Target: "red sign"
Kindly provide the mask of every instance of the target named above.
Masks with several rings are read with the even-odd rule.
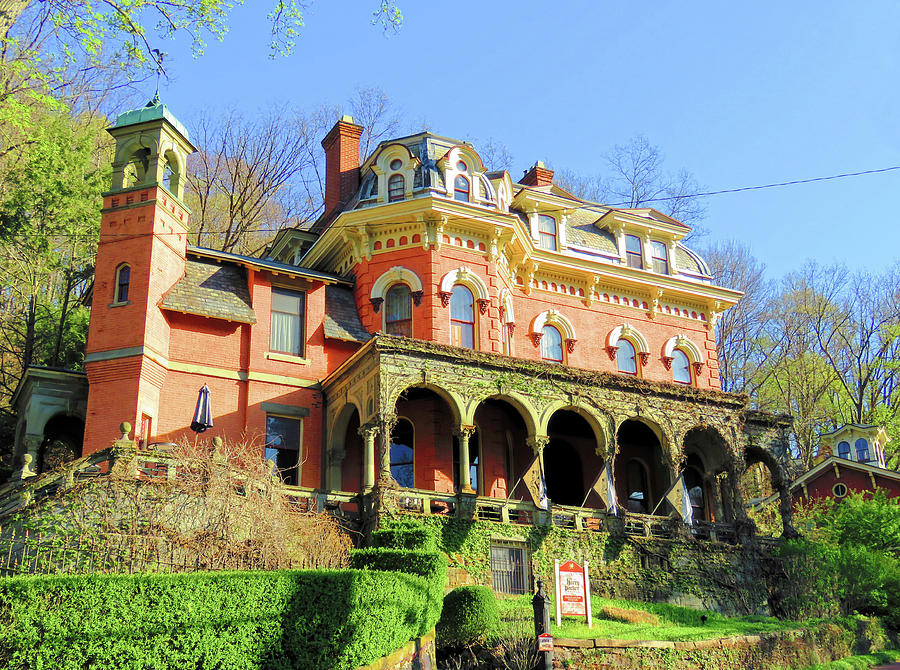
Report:
[[[552,635],[548,633],[545,633],[538,636],[538,651],[553,651],[553,639]]]
[[[559,566],[559,581],[560,613],[565,616],[586,616],[587,612],[585,584],[584,572],[583,568],[573,561],[568,561]]]

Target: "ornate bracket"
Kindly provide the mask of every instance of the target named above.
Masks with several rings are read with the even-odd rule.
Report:
[[[380,297],[376,297],[374,298],[370,298],[370,302],[372,306],[375,313],[379,313],[382,305],[384,301],[384,299]]]
[[[667,356],[662,356],[661,360],[666,370],[671,371],[674,358]]]
[[[424,295],[424,291],[415,291],[410,293],[415,306],[420,306],[422,300]]]
[[[638,354],[640,358],[641,365],[644,366],[648,365],[648,364],[650,360],[650,353],[648,352],[639,352]]]
[[[704,366],[705,365],[701,362],[693,362],[692,365],[694,369],[695,376],[699,376],[702,375]]]
[[[476,301],[478,305],[479,311],[481,315],[485,315],[487,312],[491,300],[482,298]]]
[[[453,293],[441,291],[439,294],[441,301],[443,307],[448,308],[452,294]]]
[[[508,330],[508,335],[510,338],[513,336],[515,329],[516,324],[513,322],[505,323]]]
[[[566,339],[565,341],[567,352],[570,354],[574,353],[576,342],[577,344],[577,339]]]
[[[539,332],[535,332],[529,334],[534,346],[539,348],[541,341],[543,333]]]
[[[618,347],[616,346],[608,346],[604,348],[611,361],[612,360],[615,360],[617,355]]]

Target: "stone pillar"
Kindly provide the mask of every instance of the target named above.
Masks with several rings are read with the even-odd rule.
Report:
[[[33,469],[37,467],[38,463],[38,455],[43,438],[43,435],[38,435],[26,434],[22,440],[22,450],[23,462],[25,455],[31,455],[31,465]]]
[[[460,493],[475,494],[475,490],[471,487],[470,466],[470,457],[469,442],[470,438],[475,431],[475,427],[470,425],[464,425],[459,427],[456,433],[459,445],[459,471]]]
[[[392,431],[397,420],[397,416],[392,413],[381,413],[376,416],[376,423],[379,436],[379,447],[378,451],[379,461],[379,470],[377,474],[377,480],[379,485],[384,486],[392,486],[394,483],[390,471],[390,455],[391,437]]]
[[[378,430],[376,426],[371,423],[363,424],[357,432],[363,437],[363,464],[362,483],[364,492],[370,490],[375,486],[375,441]]]

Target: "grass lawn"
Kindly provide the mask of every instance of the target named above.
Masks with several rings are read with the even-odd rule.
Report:
[[[802,670],[862,670],[875,666],[900,661],[900,650],[886,650],[886,651],[865,655],[854,656],[832,662],[812,665]]]
[[[761,616],[727,617],[711,611],[704,611],[662,603],[653,603],[592,597],[593,627],[589,628],[583,620],[579,621],[573,618],[564,618],[562,627],[555,626],[555,614],[551,614],[551,632],[555,637],[584,638],[635,639],[669,641],[690,641],[736,635],[751,635],[782,630],[802,628],[813,623],[809,621],[802,623]],[[530,596],[498,601],[504,625],[521,627],[523,620],[532,621],[534,615]],[[634,614],[634,619],[641,619],[641,612],[656,616],[657,622],[631,622],[623,620],[615,620],[603,614],[604,606],[625,611],[625,619]],[[703,615],[707,617],[706,621],[701,620]]]

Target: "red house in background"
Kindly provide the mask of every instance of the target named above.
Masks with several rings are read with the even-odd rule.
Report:
[[[526,497],[519,479],[537,455],[551,498],[556,505],[580,507],[604,461],[611,460],[619,505],[634,513],[653,513],[672,482],[683,473],[698,520],[728,522],[745,520],[740,480],[747,464],[763,461],[780,481],[775,451],[783,449],[789,420],[751,411],[746,397],[721,393],[714,332],[717,317],[737,301],[741,293],[714,285],[705,262],[682,243],[690,228],[652,209],[619,209],[582,201],[553,184],[553,172],[538,161],[521,179],[487,169],[473,145],[425,132],[384,142],[360,162],[360,126],[344,116],[323,140],[326,157],[325,212],[310,230],[282,229],[263,259],[188,246],[189,212],[183,202],[185,164],[193,148],[185,129],[164,105],[156,101],[120,116],[109,131],[117,141],[112,188],[105,196],[86,359],[89,386],[83,452],[90,453],[111,445],[123,420],[132,423],[143,447],[187,436],[200,386],[210,388],[215,427],[206,434],[233,440],[257,437],[262,456],[274,461],[287,485],[351,496],[398,489],[407,506],[424,513],[441,511],[471,495],[479,504]]]

